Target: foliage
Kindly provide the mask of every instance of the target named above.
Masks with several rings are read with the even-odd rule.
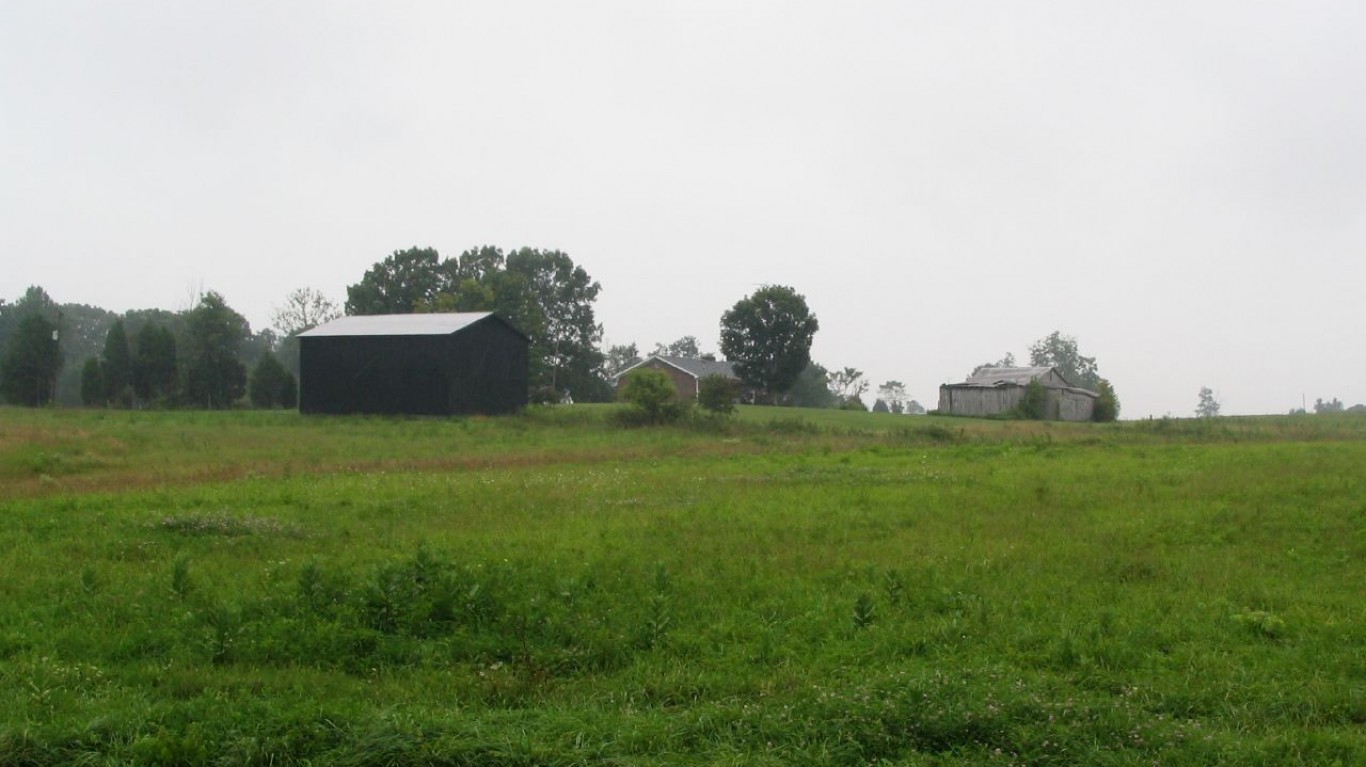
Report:
[[[688,413],[690,403],[680,401],[673,381],[666,372],[650,368],[640,368],[628,374],[620,391],[619,399],[632,406],[630,418],[633,422],[640,421],[652,424],[658,424],[676,421]]]
[[[1038,367],[1055,367],[1071,385],[1095,391],[1100,381],[1095,358],[1080,355],[1076,338],[1055,331],[1049,335],[1035,342],[1030,348],[1030,365]]]
[[[924,415],[926,411],[925,407],[913,399],[907,403],[905,411],[907,415]]]
[[[291,337],[337,318],[341,314],[336,305],[321,292],[313,288],[305,287],[293,290],[286,297],[283,305],[275,308],[272,317],[273,327],[284,337]]]
[[[656,343],[652,354],[659,356],[670,356],[691,359],[698,359],[702,357],[697,338],[691,335],[687,335],[669,344]]]
[[[1112,386],[1108,380],[1102,379],[1098,382],[1096,391],[1098,395],[1093,408],[1092,420],[1098,422],[1112,422],[1117,420],[1120,410],[1120,402]]]
[[[153,404],[170,400],[176,392],[178,372],[177,346],[174,334],[167,328],[155,322],[147,321],[138,331],[136,337],[136,347],[133,357],[133,384],[136,395],[143,402]]]
[[[876,399],[871,411],[875,413],[891,413],[892,411],[885,400],[880,397]]]
[[[1217,417],[1220,413],[1221,406],[1214,393],[1209,387],[1202,387],[1199,392],[1199,399],[1196,411],[1197,417],[1206,418],[1210,418]]]
[[[818,320],[810,311],[804,298],[790,287],[769,285],[742,299],[721,317],[721,352],[734,363],[739,378],[751,386],[768,393],[771,402],[776,403],[778,395],[789,390],[802,372],[810,363],[810,349],[814,335],[819,328]]]
[[[83,365],[81,377],[81,394],[82,404],[92,407],[105,407],[108,403],[108,391],[101,362],[98,357],[88,357]]]
[[[610,377],[618,374],[641,360],[636,343],[632,343],[628,345],[612,345],[604,355],[604,372]]]
[[[416,312],[418,305],[434,303],[439,295],[452,289],[452,276],[449,268],[441,262],[438,252],[432,248],[420,248],[415,246],[401,251],[397,250],[366,272],[359,283],[348,286],[344,313],[351,315],[402,314]],[[300,317],[286,317],[286,321],[293,323]]]
[[[181,358],[184,394],[188,401],[197,406],[213,409],[230,407],[243,397],[246,389],[246,369],[238,357],[240,346],[251,333],[246,320],[227,305],[219,293],[209,292],[202,296],[198,305],[187,314],[183,351]]]
[[[1346,406],[1341,401],[1335,398],[1327,402],[1320,398],[1316,400],[1313,407],[1314,413],[1337,413],[1344,412]]]
[[[792,406],[802,408],[834,408],[838,406],[839,400],[831,388],[828,371],[818,363],[811,363],[804,369],[788,392],[788,400]]]
[[[295,378],[283,365],[274,354],[268,352],[260,358],[251,373],[248,385],[249,399],[255,407],[262,408],[284,407],[291,408],[297,405],[297,383]]]
[[[1043,420],[1047,417],[1048,394],[1047,389],[1036,379],[1031,381],[1026,386],[1020,402],[1017,407],[1019,417],[1030,420]]]
[[[971,374],[973,376],[977,375],[983,369],[994,367],[1010,368],[1016,366],[1016,360],[1013,354],[1008,352],[999,361],[987,362],[977,366],[973,370]]]
[[[122,320],[115,320],[108,331],[100,360],[100,367],[105,387],[105,401],[116,405],[126,407],[131,405],[133,396],[133,372],[132,361],[128,338]]]
[[[735,412],[736,400],[739,395],[739,385],[735,379],[720,375],[713,374],[702,377],[698,383],[698,404],[702,409],[712,413],[730,415]]]
[[[30,311],[23,315],[9,338],[9,344],[0,367],[0,391],[10,403],[34,407],[45,405],[51,401],[55,392],[57,376],[62,364],[62,357],[57,336],[57,327],[38,311]]]
[[[835,394],[839,402],[844,403],[860,398],[869,390],[869,383],[864,377],[864,372],[852,367],[847,367],[831,372],[828,377],[831,389]]]
[[[904,412],[907,396],[904,383],[894,380],[889,380],[881,385],[878,389],[878,396],[885,404],[890,412],[900,414]]]

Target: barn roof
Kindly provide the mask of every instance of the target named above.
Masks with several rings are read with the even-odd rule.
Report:
[[[717,375],[727,378],[737,378],[732,362],[726,361],[707,360],[663,355],[651,355],[643,360],[627,368],[617,375],[618,378],[652,360],[657,360],[667,365],[699,379],[712,375]]]
[[[1032,381],[1047,375],[1054,368],[1046,366],[1042,367],[983,367],[970,376],[965,383],[969,385],[988,386],[993,386],[1005,384],[1027,385]]]
[[[424,313],[344,316],[299,334],[300,337],[385,336],[419,336],[450,335],[489,318],[508,326],[525,339],[526,335],[492,312],[474,312],[470,313]]]

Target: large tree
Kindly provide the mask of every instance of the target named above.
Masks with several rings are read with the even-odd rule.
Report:
[[[57,376],[62,363],[57,326],[37,311],[30,311],[23,314],[14,330],[9,334],[8,345],[0,370],[0,388],[9,402],[29,406],[40,406],[49,403],[55,394]]]
[[[131,404],[133,393],[133,376],[131,352],[123,320],[115,320],[107,333],[103,350],[100,356],[100,364],[105,390],[105,400],[117,406],[127,406]]]
[[[280,360],[291,374],[298,375],[299,342],[297,335],[338,317],[341,312],[334,303],[318,290],[305,287],[292,291],[286,296],[284,304],[274,309],[272,320],[275,330],[280,336],[278,347]]]
[[[660,356],[669,356],[682,358],[697,359],[703,357],[696,336],[687,335],[669,344],[656,343],[652,354]]]
[[[787,400],[793,407],[820,408],[834,408],[839,406],[840,402],[837,394],[832,390],[827,369],[821,365],[813,362],[806,367],[798,377],[787,393]]]
[[[1095,358],[1080,355],[1075,337],[1063,335],[1057,330],[1036,342],[1030,347],[1030,365],[1038,367],[1056,367],[1066,380],[1074,386],[1096,391],[1101,379],[1098,372]]]
[[[739,301],[721,317],[721,352],[735,364],[736,373],[744,382],[767,393],[771,402],[776,404],[778,396],[790,389],[804,369],[810,364],[810,347],[820,324],[806,304],[805,298],[790,287],[768,284]]]
[[[206,408],[225,408],[231,406],[245,395],[246,369],[238,356],[243,342],[251,335],[249,325],[243,317],[227,305],[220,294],[211,291],[202,297],[198,305],[187,314],[182,357],[185,396],[190,403]]]
[[[412,247],[392,254],[366,272],[360,282],[347,288],[346,315],[396,314],[411,313],[418,310],[419,306],[433,304],[438,296],[451,290],[452,276],[447,265],[443,264],[436,249]]]
[[[133,384],[135,392],[139,399],[148,404],[163,403],[173,398],[177,384],[177,344],[172,331],[155,321],[145,321],[137,333],[133,361]]]

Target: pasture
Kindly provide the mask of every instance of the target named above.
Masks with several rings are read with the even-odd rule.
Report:
[[[1351,415],[1057,424],[747,408],[733,421],[628,430],[614,423],[610,407],[570,406],[493,419],[304,418],[295,414],[0,410],[0,764],[351,765],[938,765],[1362,764],[1366,749],[1366,418]]]

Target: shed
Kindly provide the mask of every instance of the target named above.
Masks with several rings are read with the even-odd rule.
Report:
[[[1037,380],[1046,390],[1045,418],[1052,420],[1077,421],[1090,421],[1098,393],[1071,385],[1055,367],[985,367],[978,370],[964,382],[941,385],[938,410],[944,414],[985,417],[1012,411],[1019,405],[1029,384]]]
[[[665,372],[672,380],[681,400],[697,400],[701,379],[714,375],[740,382],[732,362],[659,355],[652,355],[624,369],[614,377],[614,386],[619,391],[626,377],[633,371],[641,369],[656,369]]]
[[[304,413],[361,413],[440,415],[509,413],[525,406],[528,400],[528,337],[501,317],[488,312],[344,316],[300,334],[300,411]]]

